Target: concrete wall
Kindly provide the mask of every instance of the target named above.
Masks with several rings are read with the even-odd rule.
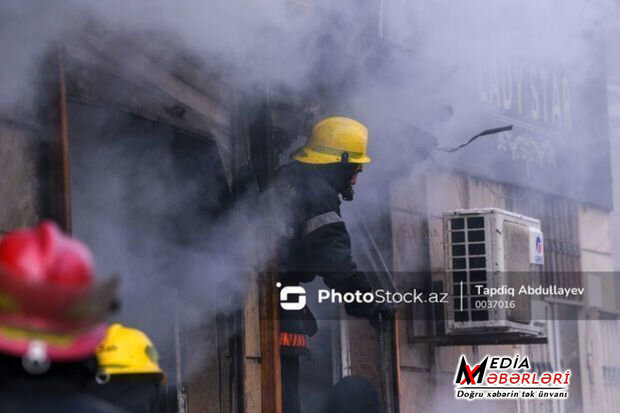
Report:
[[[616,280],[613,272],[614,268],[613,246],[612,237],[613,219],[609,212],[591,206],[580,206],[578,216],[580,240],[581,263],[587,294],[587,305],[610,311],[616,311],[620,309],[616,295]]]
[[[0,123],[0,231],[7,231],[20,227],[31,226],[39,220],[41,211],[39,192],[40,185],[37,176],[37,147],[32,132],[10,125]]]
[[[487,207],[491,206],[506,208],[501,185],[483,181],[464,175],[460,175],[438,170],[422,176],[414,176],[393,184],[392,193],[394,248],[394,263],[396,272],[421,270],[416,266],[420,258],[413,260],[406,258],[419,255],[413,249],[421,240],[412,240],[409,247],[403,247],[401,238],[398,234],[410,233],[412,237],[420,232],[415,229],[419,226],[418,217],[422,214],[428,223],[428,234],[419,234],[428,246],[428,257],[429,265],[436,277],[444,268],[444,246],[442,224],[442,212],[453,209]],[[455,370],[460,356],[464,354],[468,360],[474,361],[485,354],[511,355],[517,352],[517,346],[461,346],[439,347],[429,344],[412,343],[413,329],[419,334],[421,321],[402,320],[399,324],[401,391],[401,412],[420,412],[443,411],[454,409],[465,412],[472,411],[481,412],[503,411],[507,413],[518,411],[517,403],[512,401],[498,402],[468,402],[455,400],[453,383]],[[420,197],[406,196],[407,193],[420,195],[426,193],[426,202],[420,205]],[[424,192],[419,191],[420,184],[424,186]]]
[[[610,370],[619,370],[620,360],[615,350],[618,338],[617,333],[619,325],[617,319],[600,320],[600,311],[612,313],[617,312],[620,308],[618,293],[618,280],[614,272],[614,242],[613,238],[614,226],[618,221],[613,213],[588,206],[582,206],[579,210],[581,261],[586,291],[586,303],[588,307],[581,312],[585,319],[579,321],[580,335],[580,352],[582,376],[581,384],[582,388],[584,412],[608,412],[617,411],[618,396],[620,387],[617,381],[609,378],[604,372]]]
[[[413,412],[442,411],[455,408],[461,411],[496,411],[515,412],[519,411],[538,412],[560,411],[560,404],[549,401],[485,403],[471,403],[454,400],[453,377],[460,354],[475,361],[485,354],[509,355],[517,353],[529,355],[533,361],[560,368],[568,366],[575,372],[573,390],[576,394],[564,406],[564,411],[577,411],[583,407],[584,411],[609,411],[609,405],[600,402],[601,391],[595,388],[603,385],[602,366],[613,364],[602,351],[607,347],[598,321],[577,321],[574,316],[561,322],[548,322],[550,344],[540,345],[466,346],[439,347],[411,342],[412,322],[403,320],[400,324],[401,412]],[[459,208],[493,207],[506,208],[510,198],[503,185],[471,177],[437,170],[423,176],[411,177],[395,184],[392,192],[419,193],[420,180],[425,183],[426,203],[422,206],[405,195],[393,196],[392,205],[397,209],[393,214],[395,271],[415,270],[415,260],[403,258],[419,241],[410,241],[408,247],[403,248],[399,233],[417,234],[413,229],[419,225],[415,218],[420,213],[426,214],[428,225],[428,264],[434,273],[444,270],[444,246],[441,215],[444,211]],[[612,220],[608,211],[580,204],[577,216],[581,269],[588,274],[584,281],[586,288],[593,283],[599,287],[597,308],[610,311],[617,308],[616,286],[611,272],[613,263]],[[556,311],[573,311],[583,315],[586,310],[579,307],[557,304]]]

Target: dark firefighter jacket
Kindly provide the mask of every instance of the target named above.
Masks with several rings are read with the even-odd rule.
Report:
[[[160,398],[162,377],[157,374],[143,373],[141,374],[123,374],[111,376],[110,381],[104,384],[92,383],[90,392],[97,397],[122,408],[131,413],[154,413],[162,411]]]
[[[282,241],[280,273],[280,281],[284,287],[312,281],[316,275],[321,276],[328,287],[342,293],[358,291],[371,291],[371,286],[365,274],[358,269],[352,257],[350,236],[340,214],[340,201],[338,185],[343,179],[330,175],[330,169],[323,167],[313,167],[294,162],[280,168],[277,180],[277,189],[282,209],[279,213],[281,224]],[[306,334],[312,336],[316,331],[316,322],[309,310],[306,308],[298,311],[280,310],[280,333]],[[298,338],[294,336],[286,338],[292,343],[283,343],[281,334],[282,354],[298,354],[304,352]],[[356,304],[346,304],[345,308],[348,314],[360,317],[365,315],[368,310],[367,306]]]
[[[50,370],[40,375],[33,375],[26,373],[22,367],[20,358],[0,355],[0,413],[37,413],[41,412],[56,413],[129,413],[124,410],[112,404],[89,393],[87,388],[89,381],[94,381],[95,370],[85,364],[96,366],[96,362],[88,363],[53,363]]]

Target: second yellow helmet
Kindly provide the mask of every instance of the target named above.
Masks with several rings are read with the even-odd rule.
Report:
[[[108,376],[118,374],[138,374],[149,373],[164,374],[159,366],[159,357],[155,348],[148,336],[139,330],[126,327],[120,324],[113,324],[108,328],[106,336],[97,349],[96,353],[101,374]]]

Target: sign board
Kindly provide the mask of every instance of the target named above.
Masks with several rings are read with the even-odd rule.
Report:
[[[507,0],[492,4],[478,0],[473,0],[462,5],[444,0],[433,2],[413,1],[409,13],[402,12],[405,2],[390,0],[386,5],[386,16],[384,34],[414,51],[437,72],[449,67],[453,74],[436,87],[438,91],[426,98],[425,103],[436,100],[453,108],[453,116],[441,125],[434,124],[429,131],[438,137],[441,146],[456,146],[483,130],[514,124],[513,130],[496,135],[483,137],[455,153],[433,156],[444,167],[494,181],[531,189],[595,205],[605,209],[612,209],[611,168],[607,110],[604,44],[600,27],[595,20],[579,14],[580,8],[570,9],[548,5]],[[596,6],[589,2],[582,10],[590,10]]]

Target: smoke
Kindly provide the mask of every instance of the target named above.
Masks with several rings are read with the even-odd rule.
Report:
[[[175,356],[175,337],[178,326],[184,344],[183,367],[190,374],[201,373],[217,354],[217,346],[238,332],[216,329],[217,317],[224,318],[242,309],[243,300],[250,278],[262,263],[256,259],[266,242],[261,236],[260,225],[267,213],[251,194],[241,198],[233,206],[215,143],[176,131],[170,127],[135,117],[111,108],[71,103],[68,110],[72,115],[69,133],[72,138],[71,153],[73,226],[75,236],[83,240],[95,252],[98,276],[118,275],[121,279],[121,308],[113,319],[146,332],[155,343],[163,359],[161,364],[174,384],[176,363]]]
[[[434,142],[406,129],[413,125],[437,137],[442,145],[457,144],[484,129],[508,123],[505,118],[488,118],[489,106],[531,117],[532,103],[525,100],[526,82],[550,80],[536,90],[542,126],[571,126],[573,135],[602,131],[595,113],[580,112],[582,108],[600,109],[601,93],[583,94],[581,89],[601,73],[596,28],[611,5],[592,1],[433,1],[258,1],[238,0],[68,1],[64,2],[5,0],[0,5],[0,108],[31,107],[37,101],[42,61],[63,41],[78,42],[86,32],[132,45],[137,52],[161,56],[160,64],[173,63],[174,57],[187,55],[210,68],[216,67],[223,79],[244,93],[264,84],[314,95],[330,95],[335,113],[356,117],[370,127],[370,153],[375,161],[361,176],[357,195],[365,201],[387,196],[378,190],[398,177],[423,173],[425,168],[438,165],[459,170],[480,162],[477,172],[488,177],[513,175],[512,181],[525,182],[532,172],[542,176],[538,187],[554,186],[568,196],[582,196],[583,189],[593,186],[588,166],[601,163],[596,152],[589,156],[585,139],[567,139],[563,134],[534,140],[537,148],[553,147],[552,155],[533,158],[531,151],[515,158],[502,175],[496,159],[505,159],[511,138],[504,136],[481,139],[458,155],[428,155]],[[189,324],[198,325],[215,314],[210,304],[215,298],[232,297],[223,310],[234,311],[246,286],[240,270],[241,255],[239,237],[247,227],[246,218],[236,210],[224,215],[215,215],[220,193],[203,192],[208,185],[219,189],[223,181],[213,182],[198,173],[200,163],[216,160],[197,160],[191,172],[177,174],[182,156],[170,152],[175,140],[173,132],[161,137],[163,145],[150,144],[157,128],[130,126],[131,134],[114,126],[128,121],[103,112],[88,113],[89,124],[75,125],[72,134],[97,140],[97,151],[77,139],[71,154],[83,164],[72,166],[83,173],[74,182],[76,232],[95,248],[101,272],[120,272],[126,305],[121,317],[133,325],[148,325],[147,331],[164,341],[170,331],[156,331],[160,320],[173,318],[175,302],[170,297],[184,296],[184,312]],[[574,189],[563,187],[545,172],[558,166],[571,152],[583,155],[575,169]],[[544,91],[552,103],[554,80],[562,88],[566,77],[572,105],[554,118],[552,104],[542,107]],[[363,209],[370,221],[380,213],[372,208]],[[132,66],[132,55],[126,55],[124,64]]]
[[[458,142],[481,129],[481,104],[477,88],[480,78],[493,77],[502,71],[543,70],[552,75],[570,69],[570,81],[573,87],[587,82],[600,68],[600,61],[591,54],[596,45],[596,28],[611,6],[609,2],[594,2],[585,0],[540,2],[507,0],[493,3],[482,0],[457,3],[446,1],[427,2],[409,1],[346,2],[274,0],[259,2],[241,0],[219,1],[187,0],[173,3],[165,1],[137,2],[108,1],[28,2],[5,0],[2,5],[1,49],[7,62],[0,78],[1,104],[34,97],[33,80],[42,56],[61,40],[74,40],[91,31],[112,38],[124,39],[142,51],[155,53],[166,58],[186,54],[205,64],[218,67],[230,83],[243,90],[266,84],[302,91],[312,91],[326,84],[334,89],[335,107],[341,112],[358,117],[371,126],[371,149],[382,159],[394,154],[389,141],[397,138],[382,134],[390,122],[408,122],[450,141]],[[515,85],[512,99],[517,101],[519,92]],[[127,65],[132,65],[131,56],[125,56]],[[515,75],[511,82],[519,81]]]

